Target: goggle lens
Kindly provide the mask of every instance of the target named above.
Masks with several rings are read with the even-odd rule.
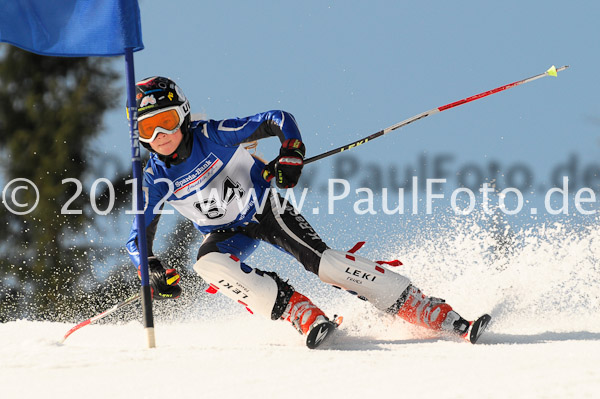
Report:
[[[139,121],[138,126],[140,138],[147,140],[151,140],[157,127],[170,132],[171,134],[180,127],[180,118],[176,109],[171,109],[146,118]]]

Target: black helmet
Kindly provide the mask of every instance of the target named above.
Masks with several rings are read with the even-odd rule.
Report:
[[[182,90],[178,87],[176,83],[167,78],[158,76],[147,78],[136,83],[136,102],[138,113],[138,121],[170,109],[176,109],[180,121],[179,124],[184,137],[180,146],[172,156],[167,157],[168,163],[177,163],[189,155],[189,148],[190,143],[189,136],[189,129],[191,121],[190,105]],[[144,138],[140,132],[140,141],[143,146],[150,151],[154,152],[149,144],[155,136]],[[161,160],[166,157],[160,156]]]
[[[178,87],[176,83],[169,79],[164,77],[154,76],[156,77],[147,78],[136,83],[136,100],[138,111],[138,121],[142,120],[146,117],[169,108],[176,108],[182,119],[181,126],[184,133],[189,126],[190,120],[190,105],[182,90]]]

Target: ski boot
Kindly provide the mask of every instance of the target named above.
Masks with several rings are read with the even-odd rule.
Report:
[[[470,322],[463,318],[446,303],[443,299],[425,296],[419,289],[410,284],[395,306],[396,314],[403,319],[413,324],[418,325],[436,331],[460,337],[473,343],[475,343],[487,326],[491,318],[489,315],[483,315],[474,322]]]
[[[323,343],[330,332],[341,324],[342,317],[334,317],[334,321],[330,321],[321,310],[306,297],[298,292],[294,292],[290,299],[282,318],[290,322],[302,335],[307,335],[306,344],[310,349],[314,349]]]

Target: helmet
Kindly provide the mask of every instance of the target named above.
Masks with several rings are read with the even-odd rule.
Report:
[[[181,128],[184,135],[187,134],[191,118],[190,115],[190,104],[180,88],[170,79],[163,77],[156,76],[144,79],[136,83],[136,101],[138,112],[138,121],[170,109],[176,110],[179,117],[179,122],[175,129]],[[152,134],[145,137],[140,136],[140,141],[144,144],[148,143],[154,139],[155,135]],[[145,145],[146,148],[150,147]]]

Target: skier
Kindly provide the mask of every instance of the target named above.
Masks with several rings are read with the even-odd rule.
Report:
[[[330,249],[299,212],[270,188],[273,178],[278,188],[293,188],[301,176],[305,151],[297,123],[292,115],[283,111],[269,111],[244,118],[192,121],[189,102],[179,87],[172,80],[162,77],[151,77],[136,83],[139,141],[152,153],[144,171],[145,216],[150,285],[155,299],[177,298],[181,295],[180,278],[176,270],[167,266],[153,254],[152,246],[162,206],[166,200],[204,235],[193,269],[210,285],[208,292],[220,292],[256,313],[275,320],[285,319],[306,337],[308,347],[316,347],[331,329],[337,326],[338,320],[330,320],[314,303],[273,272],[252,267],[244,262],[262,240],[292,255],[309,271],[317,275],[323,282],[348,291],[370,302],[379,309],[426,328],[459,336],[475,341],[489,320],[489,316],[474,323],[467,321],[441,299],[426,296],[405,277],[354,253]],[[281,141],[280,154],[267,164],[252,156],[241,144],[273,136]],[[134,222],[126,247],[132,260],[139,270],[138,232]]]

